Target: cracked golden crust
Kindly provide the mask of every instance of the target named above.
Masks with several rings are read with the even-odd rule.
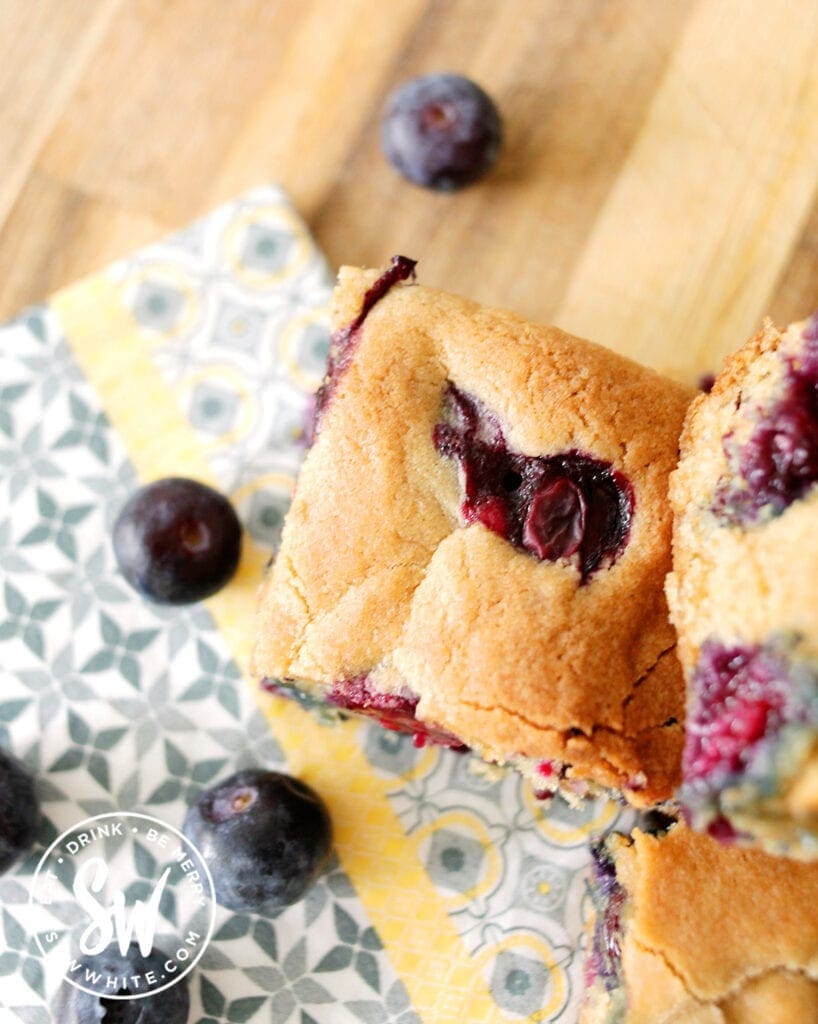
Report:
[[[758,851],[725,846],[678,823],[666,836],[657,837],[635,832],[633,846],[622,840],[613,847],[618,877],[626,892],[622,962],[627,1010],[624,1024],[787,1024],[818,1019],[818,866],[793,862]],[[605,1020],[600,1014],[607,997],[600,989],[591,993],[580,1021]]]
[[[645,804],[669,798],[678,777],[682,727],[663,723],[682,717],[682,689],[662,587],[669,564],[670,517],[666,502],[667,477],[676,460],[678,435],[690,395],[686,389],[597,346],[430,288],[395,286],[368,314],[350,368],[340,381],[300,476],[277,558],[261,590],[254,667],[256,675],[295,678],[320,686],[365,673],[386,691],[406,685],[421,697],[417,716],[448,728],[489,758],[570,759],[575,776],[618,788],[633,782],[632,802]],[[579,586],[579,572],[566,564],[538,562],[480,526],[461,526],[457,468],[438,455],[431,440],[448,380],[482,400],[499,417],[511,447],[532,454],[579,450],[610,462],[630,478],[637,503],[628,546],[613,566],[598,572],[588,586]],[[335,300],[334,325],[352,320],[376,272],[342,268]]]

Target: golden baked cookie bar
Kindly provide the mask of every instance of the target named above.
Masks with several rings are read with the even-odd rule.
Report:
[[[667,477],[676,460],[678,435],[690,396],[685,388],[587,341],[411,282],[412,262],[398,257],[384,274],[344,267],[336,290],[330,370],[318,397],[316,438],[302,469],[277,556],[260,593],[254,671],[272,687],[364,714],[425,740],[472,748],[490,762],[513,763],[529,774],[542,794],[561,789],[575,796],[602,788],[620,789],[633,804],[647,805],[670,798],[679,776],[683,690],[662,584],[671,559]]]
[[[667,591],[688,683],[687,731],[681,797],[690,824],[720,837],[746,843],[759,842],[768,850],[800,857],[818,857],[818,486],[818,320],[807,320],[780,332],[770,323],[727,361],[711,392],[693,401],[682,437],[680,464],[671,481],[671,501],[674,513],[674,570],[668,580]]]
[[[614,833],[593,845],[593,907],[586,958],[586,992],[579,1024],[807,1024],[818,1020],[818,864],[795,862],[757,850],[724,845],[679,823],[663,835],[649,835],[636,831],[631,839]]]

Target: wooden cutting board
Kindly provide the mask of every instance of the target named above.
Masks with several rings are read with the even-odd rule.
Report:
[[[338,0],[4,0],[0,12],[0,310],[4,316],[262,181],[277,180],[288,189],[333,263],[383,264],[394,251],[418,258],[420,279],[572,329],[690,381],[740,343],[768,312],[782,321],[803,316],[818,304],[818,3],[807,0]],[[475,77],[495,97],[504,115],[507,137],[503,159],[490,179],[453,197],[427,193],[400,180],[384,162],[378,144],[379,111],[390,88],[412,75],[446,68]]]

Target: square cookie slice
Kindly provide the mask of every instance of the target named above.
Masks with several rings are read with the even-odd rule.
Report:
[[[305,461],[275,560],[260,591],[254,671],[272,687],[363,714],[425,740],[472,748],[490,762],[514,764],[530,775],[538,792],[579,796],[602,789],[618,790],[639,807],[668,799],[679,779],[684,691],[662,586],[670,561],[669,472],[676,463],[678,435],[690,395],[685,388],[589,342],[412,282],[413,263],[396,257],[386,273],[342,268],[336,293],[329,374],[318,396],[316,437]]]
[[[794,862],[759,851],[726,846],[679,823],[661,836],[636,831],[631,839],[614,833],[592,845],[594,911],[589,922],[585,996],[579,1024],[789,1024],[818,1020],[818,918],[814,910],[818,896],[818,865]]]
[[[681,797],[690,824],[719,836],[798,857],[818,857],[818,450],[818,321],[814,318],[780,331],[770,323],[727,361],[711,392],[692,403],[683,434],[680,462],[670,485],[674,516],[674,567],[667,590],[689,688],[687,731]]]

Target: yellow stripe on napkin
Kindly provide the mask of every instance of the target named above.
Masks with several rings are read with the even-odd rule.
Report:
[[[296,705],[260,693],[255,683],[249,682],[293,770],[321,791],[332,811],[338,855],[417,1011],[430,1024],[478,1022],[488,1024],[506,1019],[492,998],[479,964],[470,957],[439,895],[418,860],[389,801],[390,781],[380,779],[371,769],[356,739],[356,723],[328,729]],[[83,372],[97,392],[110,421],[124,443],[140,478],[146,481],[169,475],[190,476],[218,487],[208,461],[218,449],[201,441],[180,410],[177,397],[165,382],[151,355],[150,347],[123,303],[120,287],[104,273],[57,293],[50,301]],[[206,602],[237,663],[246,676],[256,592],[268,554],[246,537],[239,575],[220,593]]]

